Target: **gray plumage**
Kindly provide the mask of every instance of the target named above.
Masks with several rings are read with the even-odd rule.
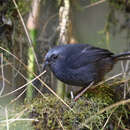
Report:
[[[125,57],[130,55],[130,52],[125,52],[121,54],[118,54],[116,55],[108,50],[95,47],[92,46],[87,44],[64,44],[66,45],[61,45],[56,47],[52,49],[47,53],[45,57],[45,60],[44,69],[47,64],[50,68],[50,69],[59,80],[63,81],[63,82],[71,85],[87,87],[93,80],[95,84],[96,83],[104,79],[105,74],[112,70],[113,67],[115,63],[119,60],[128,59]]]

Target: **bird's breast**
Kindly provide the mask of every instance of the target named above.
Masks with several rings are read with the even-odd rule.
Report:
[[[85,86],[90,84],[93,80],[95,75],[94,72],[92,75],[91,71],[90,71],[85,67],[77,69],[74,69],[70,68],[66,65],[62,65],[64,64],[60,65],[57,65],[53,66],[52,71],[57,78],[63,82],[68,84],[70,85],[81,86]]]

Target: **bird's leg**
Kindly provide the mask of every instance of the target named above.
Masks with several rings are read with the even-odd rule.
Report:
[[[89,86],[88,86],[79,93],[74,99],[74,101],[77,101],[79,98],[80,97],[94,84],[94,81],[90,83]]]
[[[72,90],[70,93],[71,95],[71,99],[74,99],[74,95]]]

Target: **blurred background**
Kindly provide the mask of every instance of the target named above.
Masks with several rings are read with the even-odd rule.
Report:
[[[27,85],[17,91],[13,91],[16,90],[34,78],[42,72],[42,65],[44,62],[44,57],[48,50],[59,44],[76,43],[85,43],[104,48],[108,49],[114,53],[118,53],[130,50],[130,4],[129,0],[75,0],[68,1],[70,5],[67,17],[67,27],[66,31],[67,33],[65,37],[67,37],[65,41],[59,38],[60,30],[61,32],[60,24],[62,20],[60,16],[63,12],[60,12],[61,8],[65,6],[64,0],[37,0],[36,4],[33,0],[0,0],[0,109],[1,107],[0,116],[5,115],[3,118],[4,119],[6,115],[5,107],[8,105],[8,110],[16,108],[11,104],[16,103],[20,104],[29,99],[29,100],[39,94],[32,86],[35,85],[39,91],[43,93],[50,92],[46,87],[37,80],[33,82],[33,85]],[[61,87],[62,83],[59,83],[49,70],[48,70],[44,75],[40,77],[47,85],[60,95],[64,91],[69,91],[72,89]],[[122,71],[121,65],[119,62],[111,73],[106,76],[106,78],[116,75]],[[34,10],[35,17],[30,18],[33,13],[33,9],[36,5],[36,13]],[[31,42],[30,42],[26,32],[26,29],[28,30],[30,36]],[[24,29],[24,23],[28,28]],[[4,127],[0,127],[0,130],[4,129]],[[30,23],[31,19],[34,22]],[[58,85],[61,88],[57,88]]]

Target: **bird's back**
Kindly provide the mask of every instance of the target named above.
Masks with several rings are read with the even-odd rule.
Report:
[[[64,48],[63,52],[66,58],[65,57],[64,63],[64,67],[57,72],[56,76],[62,81],[69,84],[79,86],[86,86],[90,84],[93,80],[96,83],[102,80],[105,74],[111,70],[114,64],[114,62],[112,58],[113,53],[105,49],[104,49],[93,47],[87,44],[68,44],[70,45],[61,46]],[[60,75],[57,75],[58,74]]]

